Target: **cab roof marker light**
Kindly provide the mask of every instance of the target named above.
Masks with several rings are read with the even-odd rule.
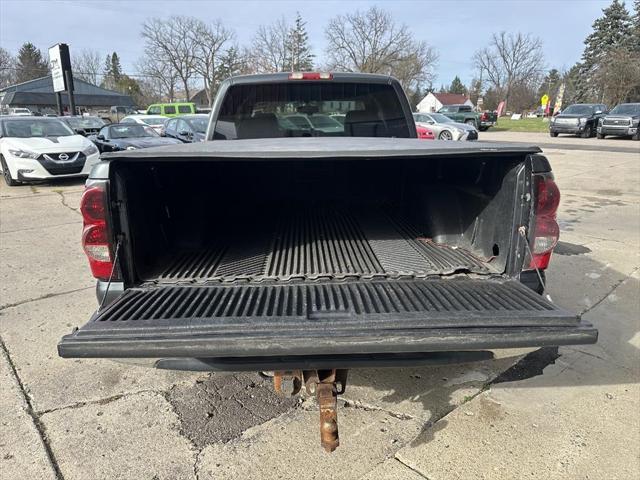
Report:
[[[291,72],[288,78],[291,80],[329,80],[333,79],[333,74],[329,72]]]

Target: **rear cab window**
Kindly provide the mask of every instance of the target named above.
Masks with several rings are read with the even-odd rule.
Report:
[[[305,81],[301,82],[283,82],[231,85],[226,93],[217,116],[214,134],[216,140],[227,139],[324,136],[389,137],[411,138],[410,128],[398,94],[393,85],[385,83]],[[335,116],[344,116],[344,123],[335,120]]]

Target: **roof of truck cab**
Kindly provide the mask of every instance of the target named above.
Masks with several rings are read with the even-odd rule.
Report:
[[[225,81],[233,85],[243,84],[276,83],[290,82],[302,84],[312,82],[330,83],[333,82],[360,82],[364,81],[370,83],[389,83],[397,80],[393,77],[389,75],[365,73],[353,72],[330,72],[333,78],[329,79],[311,80],[292,79],[289,77],[292,72],[280,72],[276,73],[267,73],[261,74],[239,75],[230,77]]]
[[[147,148],[143,149],[108,153],[101,155],[104,160],[126,159],[139,160],[147,159],[152,160],[178,158],[213,158],[224,159],[228,158],[261,159],[288,158],[359,158],[382,157],[401,157],[493,153],[535,153],[542,152],[538,146],[519,143],[500,143],[476,141],[462,141],[458,142],[407,138],[326,137],[313,138],[305,137],[288,138],[231,140],[221,140]]]

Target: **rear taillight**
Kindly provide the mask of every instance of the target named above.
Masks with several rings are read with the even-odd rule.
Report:
[[[329,80],[333,79],[333,74],[328,72],[291,72],[289,75],[289,80]]]
[[[556,215],[560,200],[560,192],[553,178],[552,174],[533,175],[534,181],[535,205],[534,203],[535,224],[531,241],[531,249],[532,253],[529,268],[546,269],[549,263],[553,249],[557,244],[559,237],[559,227],[556,220]]]
[[[486,120],[488,119],[488,115],[487,112],[483,112],[481,115],[481,120],[485,121]]]
[[[103,280],[108,280],[111,276],[113,268],[113,263],[107,223],[107,198],[105,188],[101,185],[95,185],[87,188],[84,192],[81,199],[80,208],[83,218],[83,225],[82,246],[89,260],[90,267],[94,277]]]

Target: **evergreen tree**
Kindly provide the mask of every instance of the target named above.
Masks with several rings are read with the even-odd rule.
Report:
[[[442,83],[439,91],[439,93],[447,93],[447,89]]]
[[[306,31],[306,22],[304,22],[299,12],[297,12],[293,27],[289,31],[288,41],[289,59],[288,63],[291,71],[308,71],[313,69],[313,60],[315,56],[312,54],[308,39],[308,35]]]
[[[116,52],[112,52],[111,58],[110,62],[111,64],[111,74],[115,82],[118,83],[122,76],[122,70],[120,62],[119,57]]]
[[[103,72],[103,80],[101,84],[102,87],[112,90],[119,90],[120,85],[123,75],[119,57],[115,51],[111,54],[106,56]]]
[[[461,94],[466,95],[467,93],[467,89],[461,81],[459,77],[455,76],[449,88],[449,93]]]
[[[582,57],[580,72],[580,76],[576,90],[578,99],[585,101],[600,101],[602,92],[598,92],[594,80],[599,67],[606,62],[607,54],[619,48],[632,48],[632,20],[623,2],[619,0],[613,0],[610,6],[603,10],[603,16],[595,20],[593,27],[593,31],[585,40],[585,47]]]
[[[47,60],[43,58],[41,51],[31,43],[29,42],[23,44],[18,53],[16,67],[16,82],[19,83],[38,78],[48,75],[49,69]]]
[[[546,94],[551,98],[549,99],[553,102],[557,94],[559,88],[563,80],[561,75],[559,71],[554,68],[549,71],[542,81],[537,91],[538,100]]]
[[[634,4],[634,8],[635,12],[632,19],[632,27],[631,46],[636,52],[640,52],[640,0],[635,0]]]

